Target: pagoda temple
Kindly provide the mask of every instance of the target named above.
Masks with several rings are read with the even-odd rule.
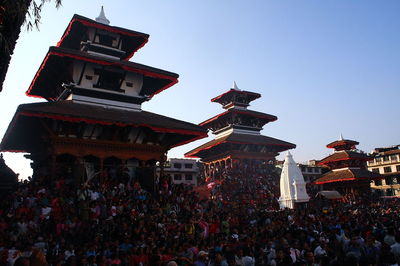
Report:
[[[343,194],[358,192],[366,192],[370,190],[370,184],[372,180],[381,179],[381,174],[371,172],[366,169],[366,162],[372,159],[370,156],[357,150],[355,146],[360,143],[353,140],[343,139],[342,135],[339,140],[333,142],[328,144],[326,147],[334,149],[334,153],[319,161],[319,165],[328,167],[331,171],[326,173],[316,180],[315,180],[313,184],[322,185],[324,190],[336,190]]]
[[[212,177],[218,169],[237,167],[241,165],[251,165],[258,162],[268,162],[274,159],[280,152],[295,148],[296,145],[285,141],[262,135],[260,132],[265,124],[278,120],[276,116],[254,111],[247,109],[249,103],[262,96],[258,93],[239,90],[235,82],[232,88],[228,91],[212,99],[211,101],[221,104],[225,111],[199,124],[199,125],[210,129],[215,135],[215,139],[208,142],[186,153],[186,157],[200,158],[204,164],[205,177]]]
[[[99,178],[115,177],[122,173],[130,175],[152,190],[154,183],[155,166],[158,161],[162,166],[169,149],[207,136],[207,130],[197,125],[142,110],[141,104],[178,82],[178,74],[133,62],[128,61],[137,51],[147,43],[149,35],[127,29],[111,26],[102,9],[99,17],[94,20],[78,15],[74,15],[57,46],[50,48],[27,91],[28,96],[44,99],[48,102],[25,104],[19,106],[6,132],[1,144],[1,151],[28,152],[27,158],[32,159],[33,178],[53,178],[57,177],[72,178],[77,182],[86,182],[94,177]]]

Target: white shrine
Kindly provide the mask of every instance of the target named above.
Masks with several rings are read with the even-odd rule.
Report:
[[[285,161],[283,165],[281,174],[280,179],[280,195],[279,202],[281,209],[288,208],[293,209],[296,204],[309,202],[309,197],[306,190],[306,184],[303,176],[299,168],[293,158],[289,151],[285,157]]]

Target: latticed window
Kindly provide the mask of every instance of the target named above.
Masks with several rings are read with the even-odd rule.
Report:
[[[392,171],[390,166],[386,167],[384,167],[384,173],[391,173]]]
[[[184,166],[186,167],[184,168],[191,169],[193,168],[193,164],[185,164]]]

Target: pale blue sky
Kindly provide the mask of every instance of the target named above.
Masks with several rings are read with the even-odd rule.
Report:
[[[106,1],[88,0],[82,1],[64,0],[63,7],[57,10],[49,3],[43,11],[40,32],[23,30],[15,50],[0,99],[2,118],[0,122],[0,133],[2,137],[18,105],[36,100],[25,96],[25,92],[50,46],[56,44],[74,13],[93,18],[97,16],[102,4],[112,25],[139,31],[150,34],[150,41],[130,60],[178,73],[180,82],[143,105],[143,109],[195,123],[199,123],[223,111],[218,104],[211,103],[210,99],[229,89],[234,79],[240,89],[258,92],[263,96],[251,104],[251,109],[276,115],[279,120],[264,127],[263,134],[298,144],[293,152],[295,161],[302,162],[312,159],[320,159],[331,152],[324,145],[338,138],[340,134],[360,142],[359,148],[368,152],[375,147],[400,144],[399,102],[400,96],[400,0],[375,1],[321,0],[276,1],[256,0],[251,1],[219,0],[187,1],[183,0],[155,1],[113,0]],[[29,174],[28,163],[17,156],[6,154],[6,162],[24,177]],[[203,139],[170,151],[169,156],[180,157],[187,151],[207,141]]]

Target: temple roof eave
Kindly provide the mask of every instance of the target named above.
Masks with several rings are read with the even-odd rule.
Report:
[[[204,138],[208,135],[206,129],[190,123],[156,114],[144,111],[139,112],[135,111],[131,112],[124,110],[105,108],[98,106],[76,103],[69,101],[63,101],[59,102],[47,102],[41,103],[23,104],[19,106],[6,132],[1,144],[0,149],[4,151],[24,152],[28,150],[15,146],[10,139],[17,137],[13,133],[17,124],[21,124],[20,117],[41,118],[47,118],[77,123],[83,122],[88,124],[115,125],[121,127],[131,126],[134,127],[145,127],[157,133],[171,133],[180,136],[174,142],[171,147],[179,146],[198,139]]]
[[[26,93],[27,96],[43,98],[47,95],[50,96],[45,98],[53,99],[57,96],[51,93],[54,89],[54,86],[47,80],[46,75],[43,75],[50,67],[53,72],[54,68],[47,65],[50,57],[54,56],[59,59],[57,61],[60,65],[62,61],[58,58],[69,58],[75,60],[80,60],[85,62],[89,62],[101,65],[121,67],[123,69],[129,72],[138,73],[155,80],[164,80],[163,85],[150,92],[150,98],[177,83],[179,75],[175,73],[137,63],[128,61],[122,61],[89,54],[87,53],[70,49],[57,47],[50,47],[49,51],[40,66]],[[45,89],[44,85],[40,83],[40,79],[45,79],[47,86],[52,89]]]
[[[324,158],[318,162],[318,165],[328,165],[333,162],[350,160],[354,159],[357,160],[368,161],[372,159],[373,158],[365,154],[352,151],[338,151],[340,152],[336,152]]]
[[[249,91],[245,91],[234,89],[230,89],[230,90],[222,94],[211,99],[211,102],[220,102],[220,100],[230,94],[234,94],[232,93],[238,94],[247,95],[251,97],[251,101],[257,99],[261,97],[262,96],[258,93],[251,92]]]
[[[128,38],[134,38],[138,39],[137,44],[133,46],[123,59],[128,60],[141,48],[147,43],[149,38],[149,34],[144,33],[131,30],[119,27],[107,25],[104,24],[80,15],[74,14],[68,26],[64,32],[60,40],[57,44],[57,47],[64,47],[66,41],[70,36],[71,32],[74,32],[77,24],[79,23],[85,26],[103,30],[119,34]]]
[[[365,181],[370,180],[370,181],[384,178],[380,174],[368,171],[369,170],[358,168],[345,168],[347,169],[331,171],[321,176],[321,177],[314,181],[314,184],[319,185],[329,183],[341,182],[354,181]]]
[[[215,147],[222,145],[226,143],[239,144],[250,144],[274,147],[274,152],[280,152],[295,148],[297,146],[294,144],[277,139],[261,135],[250,135],[230,133],[229,135],[216,139],[210,141],[186,153],[185,152],[185,157],[194,158],[200,158],[199,153],[205,150],[209,150]]]
[[[337,140],[330,143],[325,146],[328,148],[334,148],[338,146],[347,145],[357,145],[360,143],[358,142],[353,140],[341,139],[339,140]]]
[[[266,123],[273,122],[277,120],[276,116],[260,112],[258,112],[250,110],[246,110],[228,109],[228,110],[215,116],[200,123],[198,124],[201,126],[207,127],[213,123],[229,115],[235,114],[253,117],[258,118],[265,120]]]

